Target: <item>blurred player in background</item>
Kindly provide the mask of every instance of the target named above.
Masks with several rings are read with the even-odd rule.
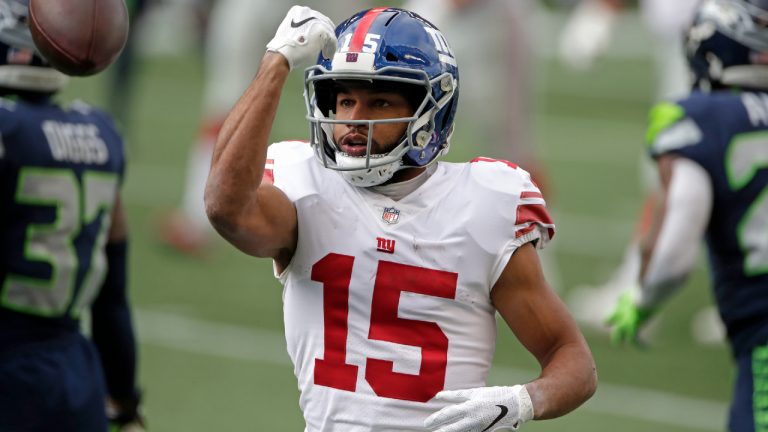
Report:
[[[104,113],[80,102],[64,108],[52,101],[53,95],[64,87],[68,78],[49,66],[35,51],[27,23],[27,0],[0,0],[0,379],[0,431],[43,431],[104,432],[108,427],[107,407],[116,427],[141,427],[138,413],[139,395],[136,386],[136,348],[126,291],[127,234],[119,192],[124,170],[123,143],[110,118]],[[92,341],[80,333],[80,316],[90,309]]]
[[[279,26],[255,78],[227,118],[216,145],[206,191],[206,207],[213,226],[231,243],[249,255],[272,258],[282,285],[286,339],[301,392],[300,403],[308,431],[441,431],[517,430],[528,420],[558,417],[578,407],[595,392],[596,376],[592,356],[577,326],[542,274],[536,248],[543,248],[555,232],[542,195],[527,172],[512,163],[485,158],[458,164],[437,161],[449,148],[461,86],[456,57],[441,32],[419,16],[402,9],[381,7],[357,13],[336,28],[327,17],[306,7],[294,6]],[[541,376],[525,384],[487,388],[486,380],[495,348],[497,311],[541,366]],[[314,61],[318,64],[305,73],[305,98],[311,129],[310,142],[286,141],[268,146],[270,133],[289,70]]]
[[[122,52],[112,67],[108,98],[109,106],[109,111],[123,128],[130,129],[130,113],[133,102],[136,66],[136,33],[131,31]],[[130,19],[130,28],[133,30],[151,0],[127,0],[126,4]]]
[[[733,432],[752,432],[768,430],[768,267],[768,207],[765,200],[768,189],[768,31],[768,0],[707,0],[701,5],[694,23],[687,35],[685,46],[696,81],[696,91],[675,103],[661,103],[651,110],[648,138],[651,154],[657,163],[663,194],[654,223],[643,243],[639,291],[623,295],[609,319],[615,342],[637,342],[639,330],[672,294],[681,287],[694,267],[698,253],[697,245],[704,239],[707,245],[714,294],[738,368],[728,431]]]
[[[657,73],[657,87],[656,98],[660,100],[682,97],[686,94],[690,87],[689,73],[681,47],[683,37],[692,20],[695,9],[700,0],[640,0],[639,5],[642,18],[653,40],[653,54],[656,61]],[[603,55],[610,45],[622,10],[626,8],[628,0],[580,0],[566,24],[560,36],[559,57],[567,65],[577,70],[589,70],[597,59]]]
[[[652,51],[656,67],[656,100],[671,100],[687,95],[691,85],[690,75],[683,49],[683,38],[692,20],[698,0],[640,0],[639,5],[642,18],[652,38]],[[650,227],[652,217],[660,192],[654,169],[643,154],[641,158],[641,181],[645,190],[646,196],[632,241],[625,251],[622,262],[606,283],[597,287],[576,287],[569,295],[569,304],[577,320],[603,329],[603,318],[626,287],[632,285],[638,276],[640,259],[639,241]],[[560,36],[559,57],[567,65],[576,70],[588,71],[600,56],[609,48],[622,11],[629,5],[626,0],[580,0],[566,24]]]
[[[272,35],[273,29],[282,20],[284,9],[292,4],[282,0],[216,0],[212,5],[208,22],[205,44],[205,62],[202,117],[198,140],[190,150],[181,206],[165,220],[161,235],[164,242],[179,251],[193,255],[200,255],[210,239],[211,231],[204,209],[203,198],[205,183],[209,170],[214,143],[225,117],[252,79],[259,62],[259,56],[253,54],[261,52]],[[327,9],[331,18],[340,18],[351,9],[363,9],[363,3],[350,0],[335,0],[329,3],[318,0],[308,0],[301,4],[320,5]]]

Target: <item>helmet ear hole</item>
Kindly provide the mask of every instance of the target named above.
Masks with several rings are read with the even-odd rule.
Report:
[[[416,145],[420,148],[424,148],[429,142],[431,138],[431,134],[427,131],[422,129],[416,135]]]

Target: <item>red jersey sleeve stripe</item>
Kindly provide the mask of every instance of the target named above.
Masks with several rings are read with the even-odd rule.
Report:
[[[267,159],[265,164],[265,168],[262,180],[262,183],[269,184],[274,184],[274,159]]]
[[[552,224],[554,223],[545,206],[540,204],[523,204],[518,206],[517,211],[516,225],[519,225],[527,223],[540,223],[546,225]]]
[[[353,35],[349,48],[349,52],[357,53],[361,52],[365,41],[365,38],[368,33],[371,26],[380,13],[389,8],[387,7],[380,7],[369,10],[361,19]]]
[[[554,230],[550,227],[554,226],[554,222],[546,209],[545,205],[535,204],[524,204],[518,206],[516,220],[516,225],[527,225],[516,232],[516,237],[520,237],[530,232],[535,229],[537,224],[547,228],[550,239],[554,234]]]

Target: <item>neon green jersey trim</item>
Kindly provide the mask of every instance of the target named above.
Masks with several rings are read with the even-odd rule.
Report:
[[[755,432],[768,432],[768,346],[759,346],[753,350],[752,357],[753,391],[753,411]]]
[[[660,133],[676,122],[685,117],[685,111],[679,104],[668,102],[663,102],[654,106],[649,113],[649,125],[646,134],[646,143],[651,146],[655,141],[659,133]]]

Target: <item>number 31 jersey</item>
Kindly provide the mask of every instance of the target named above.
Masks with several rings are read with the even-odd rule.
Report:
[[[489,293],[515,249],[530,241],[542,248],[555,232],[540,192],[527,173],[508,162],[480,159],[465,164],[441,163],[421,187],[399,201],[347,183],[338,173],[323,167],[306,142],[283,142],[269,146],[266,175],[296,206],[298,217],[298,244],[291,263],[278,277],[284,286],[283,300],[287,344],[301,391],[300,403],[308,431],[420,431],[425,418],[443,406],[430,400],[441,390],[484,386],[495,348],[495,312]]]

